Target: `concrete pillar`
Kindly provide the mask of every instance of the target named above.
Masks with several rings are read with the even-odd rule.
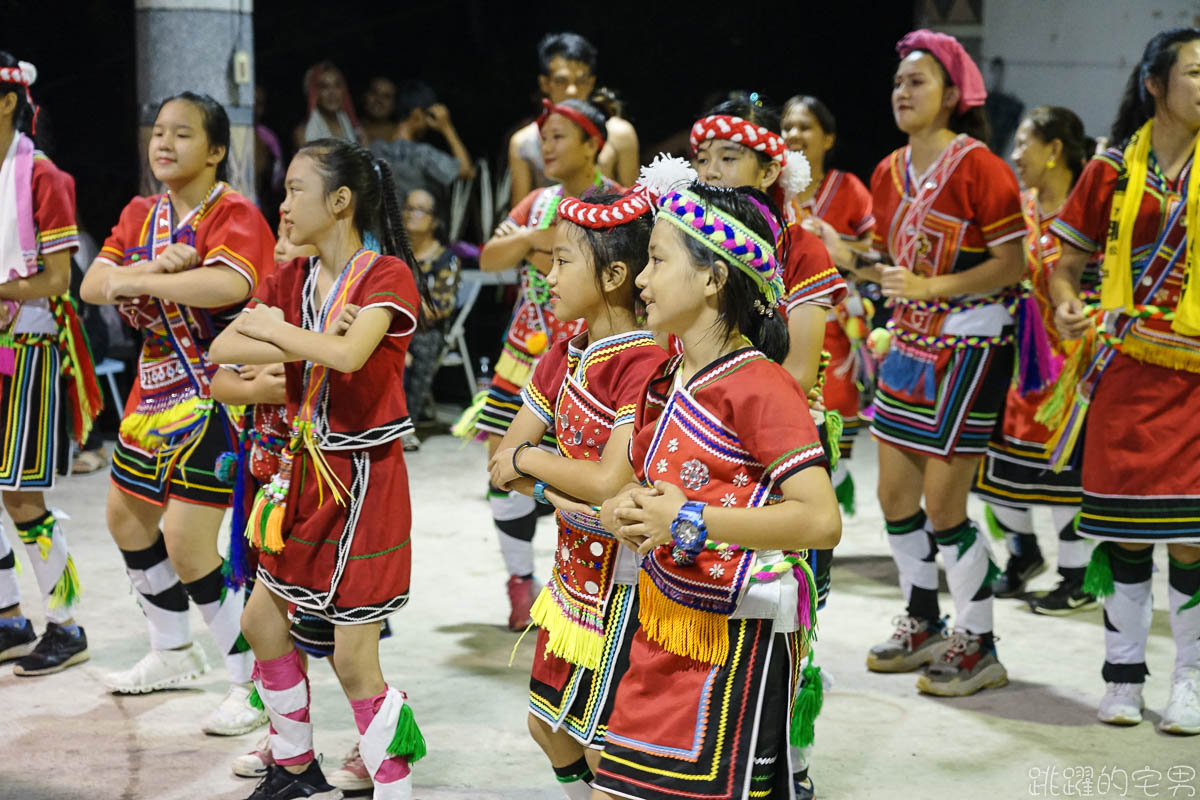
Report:
[[[234,189],[255,200],[253,108],[254,93],[252,0],[134,0],[136,12],[137,93],[139,113],[139,144],[143,194],[150,194],[161,190],[150,171],[146,151],[157,108],[163,98],[187,90],[208,94],[224,105],[231,121],[231,144],[228,157],[229,181]]]

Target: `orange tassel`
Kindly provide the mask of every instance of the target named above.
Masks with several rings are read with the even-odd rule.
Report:
[[[284,547],[284,543],[282,535],[282,528],[285,506],[272,504],[266,520],[265,531],[262,548],[264,552],[275,554],[281,552]]]

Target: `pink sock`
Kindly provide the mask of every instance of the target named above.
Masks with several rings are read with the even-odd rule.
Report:
[[[269,729],[273,754],[277,763],[286,766],[303,764],[313,760],[312,731],[309,713],[310,700],[309,685],[298,651],[294,649],[284,656],[266,661],[255,660],[252,676],[271,721]],[[272,707],[271,692],[284,692],[300,684],[304,684],[303,705],[285,710]],[[293,745],[285,750],[275,723],[277,719],[287,719],[299,725],[289,725],[288,744]],[[290,752],[306,745],[307,749],[297,754],[280,757],[281,753]]]
[[[360,735],[364,734],[384,701],[387,694],[386,688],[385,691],[373,697],[360,700],[349,700]],[[390,783],[401,780],[408,776],[411,770],[407,759],[402,757],[391,757],[384,760],[377,771],[372,777],[375,783]]]

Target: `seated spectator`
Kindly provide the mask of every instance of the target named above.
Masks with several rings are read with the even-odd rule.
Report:
[[[429,291],[432,315],[438,323],[415,333],[410,344],[404,379],[409,414],[415,425],[434,415],[426,406],[438,359],[443,349],[446,323],[456,306],[459,266],[458,258],[440,239],[435,197],[424,189],[415,189],[407,195],[402,210],[402,218],[413,252]],[[417,450],[421,442],[413,432],[403,437],[405,450]]]
[[[423,189],[444,200],[453,181],[459,177],[474,177],[474,170],[470,156],[453,126],[447,107],[441,103],[429,85],[419,81],[406,81],[396,90],[395,107],[398,121],[390,140],[377,139],[369,145],[376,156],[388,161],[391,167],[398,198],[406,198],[413,189]],[[450,148],[451,155],[421,140],[430,129],[440,133]]]
[[[395,138],[397,125],[396,110],[396,84],[387,77],[377,76],[371,79],[363,96],[364,119],[362,125],[363,132],[368,146],[377,140],[390,141]]]
[[[330,62],[324,61],[313,66],[305,73],[304,86],[308,104],[308,117],[304,124],[297,127],[294,134],[295,145],[298,150],[306,142],[324,138],[340,138],[356,142],[362,142],[362,136],[344,76],[340,69]]]

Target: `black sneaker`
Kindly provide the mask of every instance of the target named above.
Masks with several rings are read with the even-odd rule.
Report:
[[[275,764],[268,765],[265,775],[247,800],[295,800],[299,798],[311,798],[315,800],[342,800],[343,792],[327,783],[318,763],[314,759],[303,773],[297,774],[290,773],[282,766]]]
[[[1096,596],[1083,591],[1081,584],[1063,579],[1052,591],[1029,598],[1028,603],[1031,611],[1038,614],[1058,616],[1064,616],[1086,610],[1097,608],[1101,604]]]
[[[26,619],[24,628],[0,627],[0,663],[15,659],[21,658],[32,652],[37,640],[31,621]]]
[[[86,661],[90,658],[86,635],[81,626],[77,636],[71,634],[64,627],[52,622],[48,622],[46,631],[30,654],[20,659],[14,667],[14,674],[18,676],[29,677],[55,673],[74,665]]]
[[[1048,566],[1040,552],[1022,557],[1010,556],[1003,574],[992,583],[992,589],[994,596],[1001,598],[1009,598],[1018,596],[1024,592],[1027,582],[1046,570]]]

